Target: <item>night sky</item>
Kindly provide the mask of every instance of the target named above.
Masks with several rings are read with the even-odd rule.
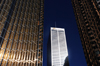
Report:
[[[69,64],[71,66],[87,66],[83,50],[81,42],[79,35],[79,34],[75,18],[71,2],[71,0],[45,0],[44,3],[44,37],[43,52],[43,66],[47,66],[47,44],[49,36],[50,31],[50,27],[55,27],[55,21],[56,23],[56,27],[63,28],[65,28],[66,34],[67,46],[68,46]]]

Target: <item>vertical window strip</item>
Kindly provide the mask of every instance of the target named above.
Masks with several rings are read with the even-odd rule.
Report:
[[[1,10],[2,9],[5,2],[5,0],[3,0],[2,4],[0,8],[0,12]]]
[[[14,41],[15,33],[14,34],[13,39],[11,45],[11,47],[9,53],[7,60],[6,66],[7,66],[9,58],[11,52],[13,41]],[[14,26],[15,19],[14,17],[11,29],[11,32]],[[16,12],[14,16],[16,16],[18,8],[15,10]],[[17,7],[19,5],[18,3]],[[10,26],[10,25],[9,24],[9,26]]]
[[[25,17],[26,21],[25,26],[25,33],[26,31],[25,35],[24,41],[25,39],[24,44],[25,47],[26,45],[25,49],[25,53],[24,57],[25,63],[24,61],[23,65],[28,64],[26,63],[27,61],[26,62],[27,58],[26,60],[27,52],[27,41],[26,40],[28,36],[26,30],[27,30],[27,25],[26,27],[27,23],[28,18],[27,20],[28,16],[28,11],[27,6],[29,5],[27,1],[26,12],[26,19]]]
[[[17,61],[18,60],[19,61],[17,65],[18,66],[19,66],[19,64],[21,60],[20,60],[22,47],[22,43],[21,41],[21,46],[18,53],[19,53]],[[24,14],[22,16],[22,21],[20,25],[21,25],[19,33],[19,38],[21,34],[21,32],[23,22]],[[24,12],[22,13],[25,13],[25,9],[26,5],[23,4],[24,8]],[[26,3],[26,0],[25,1]],[[21,6],[21,8],[22,8],[22,7]],[[19,47],[19,46],[18,45],[18,47]]]
[[[5,48],[2,59],[0,63],[0,65],[1,65],[5,54],[6,50],[9,40],[11,33],[11,32],[10,30],[9,36],[7,40],[7,42]],[[12,4],[12,6],[14,2],[14,5],[16,1],[13,1]],[[15,7],[10,7],[13,8]],[[9,11],[9,13],[10,13],[10,12]],[[9,17],[9,19],[10,19],[10,18]],[[8,25],[7,24],[7,26],[8,26]]]
[[[19,0],[20,3],[19,2],[17,7],[20,7],[19,12],[16,13],[18,14],[17,25],[16,25],[16,28],[15,27],[14,36],[15,36],[16,33],[16,31],[18,29],[19,17],[20,17],[21,9],[22,9],[20,6],[22,6],[23,3],[22,3],[22,1]],[[16,47],[15,50],[17,50],[18,44],[19,43],[19,35],[18,35],[18,39],[16,44]],[[16,51],[14,52],[14,55],[15,55],[13,58],[13,60],[17,60],[15,59],[16,57],[15,56],[17,56]],[[11,66],[13,66],[14,63],[13,62]],[[19,4],[21,4],[19,5]]]
[[[13,42],[12,41],[11,48],[10,48],[10,52],[8,57],[10,56]],[[13,41],[14,41],[15,34],[13,38]],[[19,6],[19,3],[17,4],[17,7]],[[18,8],[16,9],[17,12]],[[7,60],[7,63],[8,63],[8,60]],[[22,29],[20,28],[20,29]],[[6,64],[6,65],[8,65]],[[15,15],[16,16],[16,15]],[[8,58],[9,59],[9,58]]]
[[[10,23],[6,23],[10,21],[11,17],[8,16],[13,14],[12,13],[11,9],[14,9],[13,3],[15,2],[13,0],[11,7],[9,11],[9,13],[5,22],[5,24],[2,31],[1,36],[4,37],[5,37],[7,31],[4,29],[8,29],[7,28],[9,24]],[[1,47],[4,39],[0,37],[1,41],[0,39]]]

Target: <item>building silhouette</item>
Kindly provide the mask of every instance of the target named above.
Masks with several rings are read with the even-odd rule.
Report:
[[[73,8],[75,15],[78,28],[82,44],[84,51],[85,56],[87,64],[87,66],[100,66],[100,0],[71,0],[72,2]]]
[[[43,57],[43,9],[44,3],[43,5],[43,0],[0,0],[0,66],[42,66],[43,59],[42,55]]]
[[[65,32],[64,28],[57,28],[51,27],[50,32],[51,30],[50,34],[47,46],[47,66],[64,66],[66,58],[67,56],[68,58],[68,53],[66,39]]]
[[[63,66],[69,66],[69,64],[68,55],[65,59],[64,64]]]

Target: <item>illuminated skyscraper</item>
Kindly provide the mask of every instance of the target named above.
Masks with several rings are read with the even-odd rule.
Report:
[[[42,66],[43,58],[42,56],[43,52],[43,7],[44,5],[43,0],[0,0],[0,66]]]
[[[51,50],[48,51],[47,49],[47,52],[49,56],[49,54],[51,54],[51,57],[50,56],[48,57],[47,60],[50,60],[49,63],[47,63],[48,64],[48,66],[51,64],[51,66],[63,66],[65,62],[65,60],[68,57],[67,43],[66,42],[65,30],[63,28],[53,28],[52,26],[50,31],[51,31],[50,37],[51,39],[50,39],[50,42],[49,42],[50,44],[47,46],[50,47]],[[51,60],[49,59],[49,57],[51,58]],[[51,45],[51,47],[49,45]],[[50,53],[50,52],[52,52]],[[49,49],[49,48],[48,49]],[[51,61],[51,62],[50,62]]]
[[[84,51],[85,57],[87,62],[87,66],[100,66],[100,0],[72,0],[72,3],[76,19],[77,25],[78,27],[81,40]]]

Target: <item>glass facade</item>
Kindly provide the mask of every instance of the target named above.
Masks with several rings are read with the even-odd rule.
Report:
[[[63,66],[66,58],[68,55],[67,45],[66,41],[65,30],[62,28],[55,28],[51,27],[51,58],[52,66]]]
[[[0,66],[42,66],[43,59],[42,55],[43,57],[43,0],[0,0]]]

